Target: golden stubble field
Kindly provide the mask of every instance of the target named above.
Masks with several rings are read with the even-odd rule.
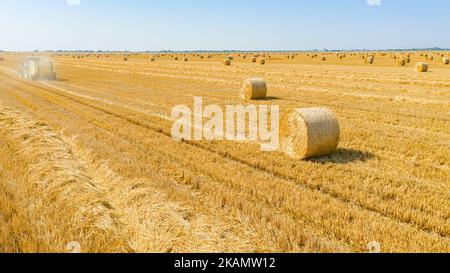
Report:
[[[262,53],[252,62],[253,54],[234,53],[229,67],[223,63],[228,54],[204,53],[154,55],[132,54],[88,55],[74,54],[46,56],[55,63],[58,81],[32,81],[20,79],[17,75],[20,62],[27,54],[1,54],[0,65],[0,252],[66,252],[68,242],[79,242],[82,252],[366,252],[370,241],[380,242],[383,252],[450,252],[450,66],[441,63],[441,54],[448,56],[448,52],[418,52],[409,54],[410,62],[399,67],[400,53],[375,53],[374,64],[368,64],[358,52],[339,53]],[[238,97],[242,80],[254,76],[265,78],[269,89],[269,99],[251,103],[280,105],[281,109],[318,106],[330,108],[338,117],[342,131],[339,150],[330,156],[306,160],[293,160],[281,152],[263,153],[257,143],[213,142],[175,142],[171,136],[171,108],[179,104],[192,105],[194,96],[202,96],[204,104],[246,104]],[[430,63],[429,73],[418,73],[413,68],[420,60]]]

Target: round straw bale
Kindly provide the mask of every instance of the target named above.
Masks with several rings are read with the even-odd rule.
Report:
[[[428,64],[429,63],[424,62],[420,62],[416,64],[416,71],[419,72],[427,72],[429,67]]]
[[[260,59],[259,62],[262,66],[263,65],[266,63],[265,59]]]
[[[283,115],[280,126],[280,138],[282,151],[292,158],[299,159],[304,159],[331,154],[336,150],[339,144],[340,136],[340,128],[338,120],[332,111],[326,108],[305,108],[303,109],[296,109]]]
[[[406,64],[406,60],[404,59],[401,59],[397,60],[397,65],[400,66],[405,66]]]
[[[374,62],[374,56],[369,56],[365,59],[366,63],[371,64],[375,63]]]
[[[258,62],[257,61],[257,58],[255,57],[253,57],[251,61],[254,63]]]
[[[186,57],[182,60],[185,62],[189,61],[188,60],[188,58]]]
[[[442,57],[443,64],[448,65],[450,63],[450,59],[448,57],[444,57],[443,59]]]
[[[230,66],[231,64],[231,59],[230,61],[227,57],[225,60],[224,58],[224,63],[226,66]]]
[[[266,97],[267,93],[267,87],[266,83],[263,79],[259,78],[250,78],[245,80],[242,86],[241,91],[241,98],[247,100],[252,100],[263,99]]]

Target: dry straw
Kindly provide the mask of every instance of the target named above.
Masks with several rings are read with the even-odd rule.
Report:
[[[282,118],[280,126],[280,133],[281,149],[289,156],[296,159],[305,159],[313,157],[328,155],[336,151],[339,144],[340,136],[340,127],[337,119],[333,112],[326,108],[305,108],[303,109],[296,109],[285,114]]]
[[[228,59],[224,59],[224,63],[226,66],[230,66],[231,64],[231,60],[227,58]]]
[[[59,134],[52,131],[51,127],[41,122],[35,121],[29,116],[12,108],[2,107],[0,104],[0,126],[8,131],[8,139],[18,150],[15,156],[25,162],[24,169],[27,179],[26,183],[19,183],[14,185],[14,189],[20,197],[16,201],[20,203],[30,218],[35,220],[32,227],[33,232],[42,235],[42,244],[46,243],[61,246],[68,243],[64,238],[78,239],[86,251],[119,252],[129,251],[129,247],[121,230],[122,225],[108,200],[103,198],[98,182],[90,174],[86,169],[85,163],[75,156],[74,148]]]
[[[263,79],[259,78],[250,78],[245,80],[242,86],[241,91],[241,98],[247,100],[252,100],[263,99],[266,97],[267,93],[267,85],[265,81]]]
[[[429,67],[428,63],[424,62],[420,62],[416,64],[416,71],[419,72],[427,72]]]
[[[266,63],[265,59],[260,59],[259,63],[262,65],[264,65]]]

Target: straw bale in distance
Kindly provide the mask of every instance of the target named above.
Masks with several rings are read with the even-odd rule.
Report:
[[[443,59],[442,57],[443,64],[448,65],[450,63],[450,59],[448,57],[444,57]]]
[[[368,64],[373,64],[374,62],[374,56],[367,56],[369,57],[365,58],[365,62]]]
[[[428,63],[424,62],[420,62],[416,64],[416,71],[419,72],[427,72],[429,67]]]

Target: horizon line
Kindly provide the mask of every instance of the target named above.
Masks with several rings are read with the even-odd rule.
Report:
[[[380,49],[305,49],[297,50],[299,49],[289,50],[226,50],[211,50],[207,49],[195,50],[173,50],[169,49],[161,50],[105,50],[83,49],[74,50],[70,49],[43,50],[25,50],[21,51],[11,50],[0,50],[0,52],[13,53],[38,53],[67,52],[71,53],[76,52],[95,52],[99,53],[104,52],[112,53],[117,52],[145,53],[152,53],[183,52],[281,52],[279,53],[288,52],[367,52],[400,51],[450,51],[450,48],[432,47],[427,48],[402,48]]]

